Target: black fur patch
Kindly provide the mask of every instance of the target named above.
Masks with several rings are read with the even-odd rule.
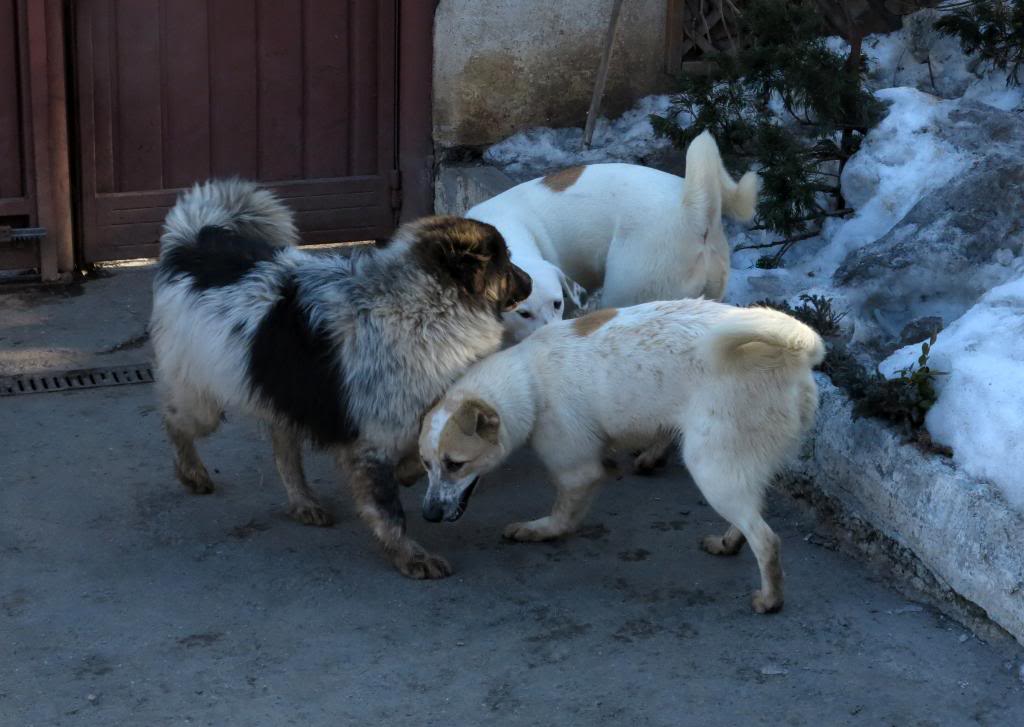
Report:
[[[183,245],[173,248],[161,257],[159,265],[161,272],[165,275],[185,274],[191,277],[193,287],[202,290],[234,284],[251,271],[257,263],[272,260],[283,248],[259,239],[240,235],[222,227],[206,226],[200,230],[194,245]]]
[[[333,346],[325,333],[312,327],[307,313],[299,303],[297,285],[292,279],[282,286],[280,298],[261,321],[251,343],[248,372],[253,389],[296,426],[307,432],[315,443],[321,446],[352,441],[359,434],[347,411],[347,388],[340,371]]]

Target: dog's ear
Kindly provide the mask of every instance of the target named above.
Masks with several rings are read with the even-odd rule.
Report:
[[[474,399],[463,403],[455,413],[453,417],[460,430],[467,436],[473,436],[478,437],[493,445],[497,445],[499,441],[500,418],[497,412],[489,405],[482,401]]]
[[[513,309],[520,303],[528,298],[532,291],[533,284],[531,276],[513,263],[509,262],[509,273],[505,287],[505,292],[502,302],[502,309],[507,312]]]
[[[588,294],[583,287],[559,270],[559,275],[564,295],[574,304],[577,309],[581,309],[586,305]]]

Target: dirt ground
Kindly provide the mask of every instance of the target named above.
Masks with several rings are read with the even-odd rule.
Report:
[[[413,536],[449,557],[458,572],[443,582],[413,582],[396,575],[377,552],[324,457],[312,454],[307,459],[311,482],[333,506],[339,523],[325,530],[290,522],[266,438],[252,422],[234,416],[201,448],[219,490],[207,497],[190,496],[175,481],[149,384],[0,398],[0,725],[616,725],[1015,725],[1024,713],[1023,651],[1011,642],[986,643],[927,608],[908,601],[863,564],[833,550],[805,516],[779,492],[771,496],[769,521],[782,537],[788,599],[783,613],[758,617],[748,608],[757,568],[749,551],[734,559],[713,558],[697,549],[698,536],[724,528],[678,466],[651,478],[610,480],[578,537],[551,544],[510,544],[499,537],[505,523],[544,513],[552,496],[537,465],[525,451],[483,482],[462,522],[448,526],[427,524],[417,516],[423,484],[403,493]],[[65,292],[0,294],[0,374],[147,361],[148,268],[124,270]]]

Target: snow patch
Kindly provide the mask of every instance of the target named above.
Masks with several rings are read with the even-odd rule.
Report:
[[[929,364],[934,370],[947,373],[936,380],[939,399],[926,416],[926,426],[935,441],[951,447],[955,463],[971,476],[998,485],[1012,505],[1024,509],[1024,404],[1024,280],[1023,276],[992,289],[977,304],[940,334],[931,349]],[[922,345],[918,343],[898,350],[879,366],[882,373],[890,378],[917,361]]]
[[[490,163],[505,167],[508,172],[515,173],[531,170],[542,170],[601,162],[638,162],[658,152],[670,149],[672,144],[666,139],[656,137],[649,120],[650,114],[667,114],[671,103],[668,95],[653,95],[641,99],[634,108],[612,121],[602,117],[596,122],[591,149],[583,149],[583,128],[559,128],[539,127],[520,132],[488,148],[483,158]]]

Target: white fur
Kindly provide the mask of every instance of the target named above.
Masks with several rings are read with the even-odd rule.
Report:
[[[675,434],[688,469],[708,502],[737,529],[705,546],[720,553],[722,540],[749,539],[761,568],[763,590],[755,595],[754,606],[759,611],[777,610],[782,600],[777,538],[760,516],[763,493],[769,481],[811,423],[817,404],[817,390],[809,369],[823,358],[822,340],[809,327],[772,309],[743,309],[698,299],[644,304],[621,310],[595,330],[587,330],[585,318],[547,326],[519,345],[474,365],[424,420],[424,432],[438,432],[461,406],[482,402],[500,418],[498,444],[462,450],[475,453],[457,473],[460,483],[491,470],[509,453],[528,442],[546,466],[559,492],[552,515],[532,522],[511,524],[505,534],[520,540],[545,539],[571,533],[581,522],[602,472],[601,461],[606,447],[642,447],[667,429]],[[431,466],[427,501],[450,512],[463,496],[456,482],[445,480],[443,468]],[[420,454],[429,465],[447,457],[435,436],[420,436]]]
[[[540,327],[554,321],[562,320],[566,307],[566,296],[578,308],[582,306],[586,292],[582,287],[567,278],[557,266],[545,260],[530,234],[529,226],[508,213],[499,196],[476,206],[466,213],[467,218],[490,224],[497,228],[506,242],[512,261],[531,277],[532,287],[529,297],[517,305],[515,309],[502,314],[505,328],[515,342],[521,341]]]
[[[551,189],[540,178],[523,183],[471,209],[467,216],[493,224],[505,237],[514,261],[534,276],[536,295],[528,299],[532,311],[550,304],[558,292],[551,283],[536,284],[537,276],[527,262],[540,256],[589,291],[603,286],[602,305],[618,307],[651,301],[699,297],[721,299],[729,273],[729,248],[722,224],[722,214],[744,222],[753,218],[760,184],[756,174],[748,173],[735,183],[724,169],[714,138],[706,131],[693,140],[686,154],[686,179],[642,166],[618,163],[587,165],[577,180],[561,192]],[[549,321],[562,317],[547,315]]]
[[[197,183],[183,194],[167,215],[160,245],[162,253],[181,245],[192,245],[201,229],[206,226],[221,227],[280,246],[292,246],[297,243],[298,235],[291,212],[284,203],[268,190],[256,187],[250,182],[237,178],[208,180],[201,184]]]

